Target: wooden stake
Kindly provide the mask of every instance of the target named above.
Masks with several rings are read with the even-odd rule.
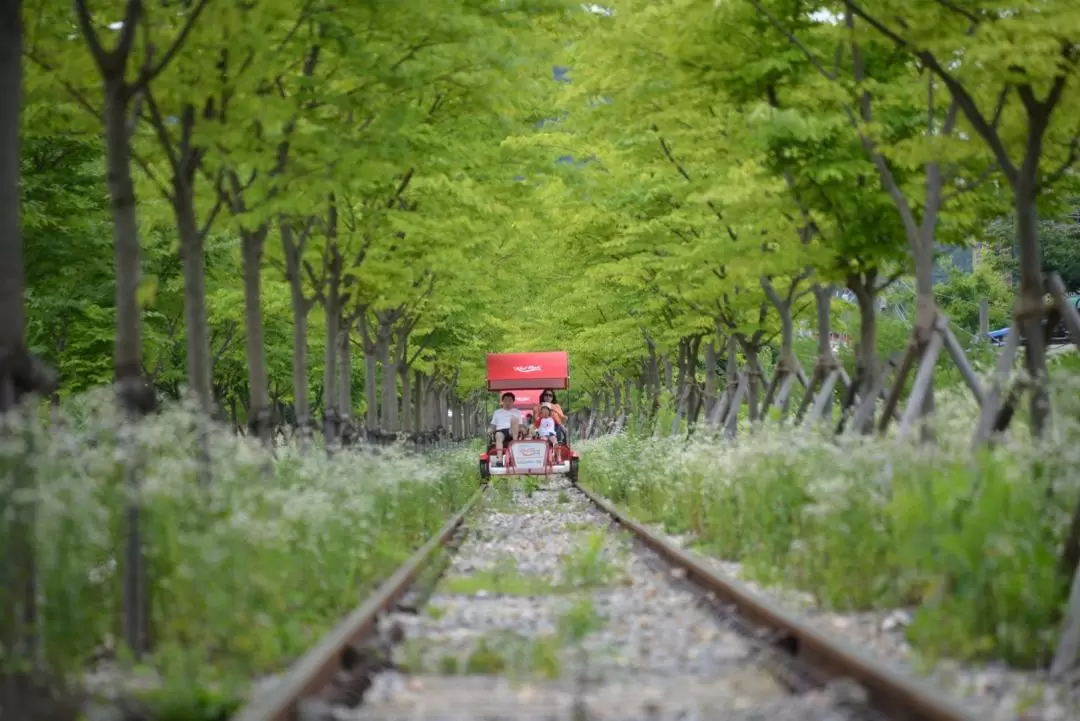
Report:
[[[840,378],[840,372],[836,369],[832,369],[825,377],[821,385],[821,388],[814,400],[814,404],[809,417],[805,426],[809,429],[821,420],[827,407],[831,400],[836,384]]]
[[[739,381],[731,400],[727,413],[725,424],[725,434],[730,438],[734,438],[737,433],[737,417],[745,396],[747,392],[749,383],[748,372],[744,371],[739,374]]]
[[[942,330],[942,317],[938,316],[934,324],[929,341],[923,353],[910,395],[897,432],[897,440],[901,440],[910,430],[915,420],[922,411],[922,406],[925,399],[930,390],[936,363],[945,343],[945,335]]]
[[[1074,571],[1060,639],[1057,646],[1050,668],[1050,677],[1058,681],[1073,671],[1080,656],[1080,566]]]
[[[963,379],[981,407],[984,402],[984,395],[976,373],[969,363],[963,350],[955,336],[947,324],[943,322],[942,327],[939,331],[944,337],[945,349],[960,372]]]
[[[904,356],[894,377],[892,388],[886,400],[885,409],[879,424],[878,432],[884,434],[898,406],[900,396],[907,378],[919,355],[919,349],[917,343],[913,337],[909,342]]]
[[[1019,341],[1019,333],[1014,321],[1007,332],[1005,346],[998,357],[997,362],[981,407],[979,422],[972,443],[974,449],[984,444],[991,436],[1001,404],[1002,392],[1015,363]]]

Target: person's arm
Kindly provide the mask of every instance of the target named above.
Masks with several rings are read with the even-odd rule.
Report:
[[[494,432],[496,429],[496,418],[497,410],[492,416],[489,423],[489,432]]]

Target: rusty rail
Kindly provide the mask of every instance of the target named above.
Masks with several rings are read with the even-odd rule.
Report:
[[[775,631],[783,642],[783,646],[801,660],[830,678],[849,678],[861,684],[867,691],[870,704],[889,718],[899,721],[975,721],[975,717],[958,702],[932,686],[864,656],[845,644],[812,628],[804,621],[796,618],[760,597],[741,584],[717,574],[692,555],[667,542],[643,525],[626,516],[606,500],[576,483],[576,487],[598,507],[668,562],[685,570],[689,579],[703,589],[736,606],[740,614],[751,622]]]
[[[437,534],[420,548],[360,606],[346,617],[313,648],[292,665],[275,686],[251,701],[232,717],[230,721],[292,721],[296,716],[297,706],[302,699],[318,692],[329,682],[340,667],[342,654],[351,644],[363,639],[375,631],[378,615],[387,609],[405,594],[422,568],[429,562],[433,553],[448,541],[483,496],[487,487],[483,487],[474,494],[460,511],[447,521]]]

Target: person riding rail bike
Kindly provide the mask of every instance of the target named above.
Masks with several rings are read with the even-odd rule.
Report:
[[[492,435],[496,452],[496,465],[502,465],[502,452],[504,445],[517,438],[521,419],[520,412],[513,407],[515,400],[514,394],[510,392],[504,392],[500,399],[500,407],[494,412],[489,425],[489,431]]]
[[[534,427],[539,428],[541,418],[540,414],[541,408],[545,405],[549,406],[551,411],[550,415],[554,419],[556,436],[559,443],[567,443],[566,429],[565,428],[566,416],[563,410],[557,401],[554,391],[550,389],[546,389],[541,392],[538,406],[534,409]]]

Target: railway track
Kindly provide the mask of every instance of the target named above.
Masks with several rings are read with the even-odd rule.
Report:
[[[271,687],[256,693],[235,721],[263,721],[353,719],[357,721],[546,720],[598,721],[610,719],[899,719],[953,721],[972,719],[962,706],[927,685],[866,658],[756,597],[737,583],[724,579],[586,490],[561,478],[522,480],[519,488],[503,483],[482,490],[392,577]]]

